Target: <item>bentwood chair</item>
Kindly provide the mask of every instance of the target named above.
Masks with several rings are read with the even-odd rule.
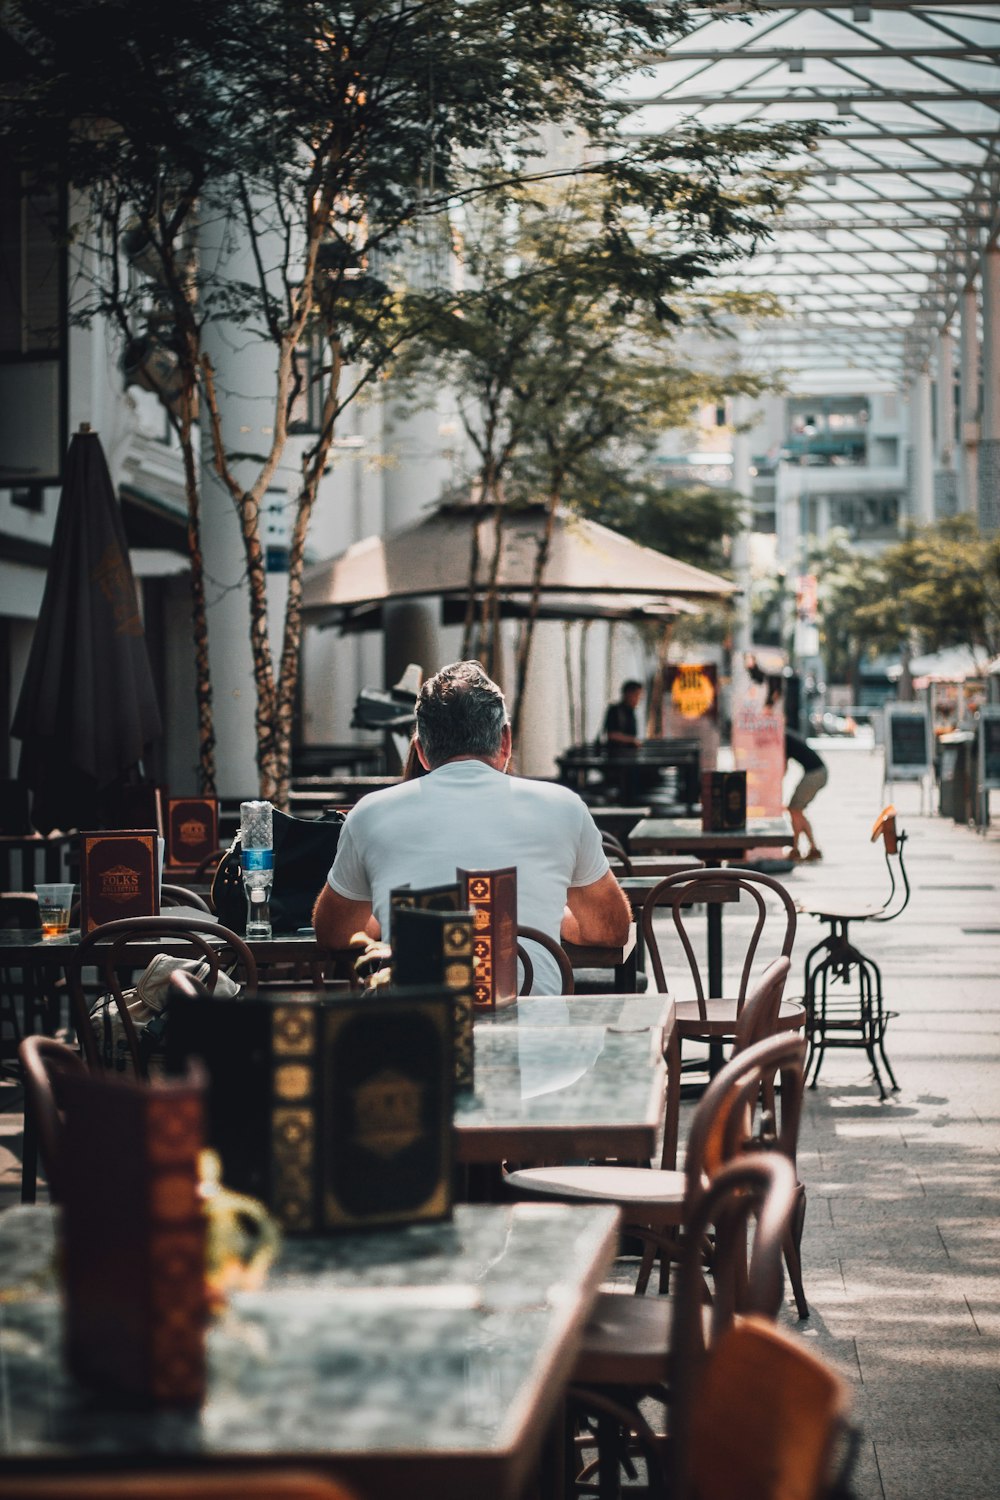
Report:
[[[174,907],[183,907],[192,908],[208,916],[212,916],[212,909],[206,900],[198,893],[188,889],[181,885],[171,884],[163,882],[160,889],[160,900],[161,912],[168,911]]]
[[[836,1483],[840,1494],[854,1450],[849,1440],[845,1446],[844,1462],[836,1463],[838,1441],[848,1437],[849,1392],[843,1380],[800,1342],[758,1316],[738,1317],[716,1342],[693,1389],[689,1412],[676,1424],[671,1456],[674,1479],[670,1492],[674,1500],[731,1500],[736,1475],[740,1500],[822,1500]]]
[[[909,902],[910,888],[902,854],[907,835],[897,828],[895,809],[891,804],[883,809],[872,827],[871,843],[883,842],[890,891],[880,906],[856,907],[827,905],[801,908],[803,912],[827,924],[827,935],[808,952],[805,962],[805,990],[810,1048],[807,1072],[812,1069],[811,1087],[815,1087],[827,1047],[863,1048],[866,1052],[882,1099],[887,1098],[879,1067],[879,1056],[895,1091],[898,1085],[885,1049],[885,1030],[894,1013],[884,1010],[881,970],[875,961],[859,949],[850,936],[851,923],[884,923],[898,918]]]
[[[206,968],[203,980],[212,992],[224,960],[231,953],[248,987],[257,987],[257,966],[253,953],[242,938],[209,917],[172,917],[164,916],[127,918],[105,924],[84,935],[69,957],[68,974],[71,1005],[78,1041],[89,1069],[103,1069],[101,1052],[90,1017],[83,981],[83,969],[96,966],[101,982],[116,1008],[123,1027],[136,1076],[145,1077],[147,1072],[136,1028],[123,995],[124,977],[147,965],[151,947],[159,938],[170,938],[182,946],[181,956],[205,960]],[[140,956],[134,951],[139,944],[143,950]]]
[[[797,916],[795,904],[782,883],[763,872],[732,868],[706,868],[667,876],[649,893],[642,914],[643,939],[652,964],[656,987],[665,994],[668,990],[660,942],[653,924],[659,910],[667,907],[695,989],[695,999],[678,999],[676,1010],[676,1031],[680,1045],[686,1040],[711,1043],[735,1040],[736,1027],[746,1000],[754,966],[759,957],[764,933],[776,929],[774,941],[768,943],[767,958],[780,955],[790,959],[796,933]],[[691,908],[702,900],[711,901],[713,886],[731,902],[749,898],[753,924],[744,942],[740,974],[735,994],[727,996],[708,995],[690,929]],[[799,1030],[806,1025],[806,1008],[800,1002],[782,999],[777,1022],[777,1030]],[[730,934],[735,924],[729,919]]]
[[[25,1110],[22,1170],[22,1201],[33,1202],[35,1198],[35,1150],[40,1155],[51,1201],[62,1201],[62,1138],[63,1124],[60,1099],[60,1081],[66,1075],[85,1071],[84,1063],[77,1052],[62,1041],[32,1034],[23,1040],[18,1048],[25,1086]]]
[[[659,1169],[614,1165],[533,1167],[505,1173],[505,1183],[516,1195],[562,1201],[614,1203],[622,1210],[626,1235],[639,1239],[645,1248],[636,1287],[637,1294],[645,1292],[656,1253],[661,1257],[660,1285],[666,1290],[670,1259],[676,1255],[677,1233],[689,1213],[692,1198],[725,1160],[742,1148],[751,1133],[753,1116],[762,1084],[771,1089],[776,1072],[781,1074],[780,1123],[772,1145],[795,1166],[805,1044],[799,1037],[772,1035],[735,1054],[708,1086],[695,1112],[687,1143],[683,1171],[676,1170],[668,1159]],[[765,974],[746,1008],[748,1025],[756,1025],[759,1013],[775,1010],[789,962],[782,958]],[[800,1316],[807,1316],[799,1269],[799,1246],[805,1210],[805,1190],[797,1185],[797,1202],[802,1203],[788,1247],[789,1269],[795,1283]],[[665,1152],[671,1151],[669,1124],[665,1132]],[[676,1089],[676,1077],[667,1083]]]
[[[574,974],[571,962],[566,951],[545,932],[530,926],[518,924],[516,931],[517,939],[517,952],[522,968],[521,995],[529,994],[533,983],[534,971],[529,949],[524,945],[529,942],[536,944],[547,952],[557,964],[560,973],[561,993],[571,996],[574,992]]]
[[[578,1477],[585,1482],[596,1469],[596,1492],[602,1497],[618,1497],[620,1468],[639,1446],[650,1469],[649,1493],[659,1495],[674,1464],[674,1436],[689,1428],[697,1392],[710,1355],[738,1315],[751,1313],[773,1322],[780,1308],[782,1292],[781,1256],[795,1204],[795,1171],[788,1160],[772,1154],[752,1152],[720,1167],[710,1181],[700,1186],[690,1201],[674,1298],[651,1301],[605,1294],[589,1323],[568,1394],[570,1421],[579,1434],[575,1445],[583,1458],[596,1445],[596,1465],[585,1465]],[[646,1416],[652,1399],[668,1412],[667,1432],[655,1432]],[[703,1246],[713,1238],[712,1277],[706,1275]],[[613,1302],[621,1304],[621,1321],[609,1325]],[[733,1473],[730,1494],[744,1496]],[[577,1492],[594,1492],[586,1482]]]

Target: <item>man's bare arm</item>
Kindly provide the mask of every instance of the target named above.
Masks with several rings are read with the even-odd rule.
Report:
[[[561,926],[561,936],[574,943],[588,945],[622,945],[627,941],[631,920],[631,910],[628,900],[612,872],[608,871],[601,879],[587,886],[569,888],[567,895],[567,907]]]
[[[348,947],[351,939],[358,931],[376,939],[381,935],[379,925],[373,915],[371,904],[367,901],[354,901],[340,895],[327,884],[322,889],[314,906],[313,923],[318,943],[323,947],[335,949]]]

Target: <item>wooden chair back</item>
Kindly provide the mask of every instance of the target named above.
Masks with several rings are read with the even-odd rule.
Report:
[[[617,873],[632,875],[633,869],[630,858],[624,846],[616,836],[607,830],[601,830],[602,847],[610,863],[622,867]]]
[[[791,962],[783,956],[773,961],[751,987],[737,1024],[732,1057],[776,1033],[782,995]],[[674,1034],[668,1046],[666,1057],[668,1074],[664,1132],[661,1167],[669,1171],[675,1167],[679,1132],[681,1075],[680,1050]]]
[[[523,995],[529,993],[533,982],[534,972],[529,952],[524,945],[525,941],[530,941],[545,949],[558,965],[563,994],[570,995],[574,994],[574,975],[570,958],[560,944],[556,942],[544,931],[530,926],[518,924],[516,931],[517,939],[517,953],[522,965],[523,974],[520,992]]]
[[[757,1316],[739,1318],[721,1334],[705,1364],[691,1410],[691,1422],[685,1445],[688,1467],[676,1500],[729,1500],[737,1478],[740,1500],[816,1500],[829,1493],[834,1447],[846,1424],[849,1400],[846,1384],[799,1341]]]
[[[753,1313],[773,1322],[780,1308],[783,1288],[782,1251],[794,1209],[796,1189],[795,1171],[783,1157],[752,1152],[726,1164],[694,1197],[686,1214],[681,1258],[671,1316],[669,1363],[673,1393],[670,1460],[676,1482],[669,1493],[681,1493],[676,1481],[688,1472],[688,1451],[695,1409],[708,1357],[738,1314]],[[714,1229],[711,1283],[707,1282],[704,1259],[705,1240]]]
[[[174,907],[183,907],[194,908],[211,917],[212,910],[205,898],[198,893],[190,890],[183,886],[164,882],[160,889],[160,898],[161,912]]]
[[[776,1033],[782,997],[790,966],[790,959],[783,955],[771,963],[757,981],[751,986],[737,1022],[733,1049],[734,1055]]]
[[[806,1040],[797,1033],[776,1033],[735,1054],[708,1085],[694,1113],[685,1154],[685,1197],[690,1204],[725,1164],[745,1150],[754,1138],[754,1129],[761,1098],[769,1109],[776,1097],[775,1084],[780,1079],[780,1110],[778,1116],[761,1117],[758,1144],[784,1157],[795,1170],[803,1087]]]
[[[84,967],[97,967],[101,982],[118,1010],[137,1077],[145,1076],[146,1070],[140,1052],[138,1035],[122,994],[129,981],[122,978],[148,963],[150,942],[167,937],[184,942],[184,955],[207,960],[209,967],[205,983],[213,992],[226,949],[233,953],[248,987],[257,987],[257,966],[252,952],[242,938],[210,918],[171,918],[169,914],[158,917],[134,917],[104,924],[83,936],[71,954],[68,965],[69,992],[75,1025],[86,1062],[92,1070],[104,1067],[91,1023],[82,979]],[[142,958],[135,955],[135,946],[142,945]]]
[[[26,1108],[31,1112],[37,1143],[52,1201],[62,1201],[62,1142],[63,1122],[60,1097],[60,1079],[68,1074],[85,1072],[84,1064],[78,1053],[61,1041],[44,1036],[32,1035],[21,1041],[18,1051],[25,1084]]]
[[[643,939],[652,964],[658,991],[666,993],[668,988],[653,921],[659,908],[668,906],[692,979],[701,1016],[705,1020],[705,986],[689,928],[690,907],[709,896],[711,887],[729,887],[727,894],[737,893],[737,900],[747,895],[755,911],[754,924],[745,948],[737,998],[737,1016],[741,1013],[766,924],[776,923],[781,935],[780,945],[773,944],[770,951],[790,958],[796,933],[797,915],[794,902],[781,882],[766,874],[752,870],[708,867],[666,876],[648,895],[642,913]]]

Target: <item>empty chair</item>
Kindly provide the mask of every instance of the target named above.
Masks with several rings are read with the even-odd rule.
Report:
[[[707,868],[666,876],[648,896],[642,914],[643,939],[652,964],[657,988],[666,994],[668,986],[654,922],[658,910],[668,909],[694,986],[695,998],[677,1000],[677,1035],[681,1045],[685,1039],[713,1043],[735,1039],[736,1026],[747,998],[753,967],[760,958],[791,957],[796,931],[796,906],[783,885],[773,877],[752,870]],[[701,900],[709,900],[712,886],[739,900],[748,897],[753,911],[753,925],[744,948],[739,982],[733,995],[713,994],[696,955],[689,926],[692,906]],[[796,1030],[805,1026],[806,1008],[797,1001],[783,1000],[779,1011],[778,1030]],[[768,945],[761,949],[765,930],[769,936]],[[777,928],[771,939],[770,928]]]
[[[25,1086],[25,1127],[22,1169],[22,1201],[33,1202],[35,1198],[35,1151],[40,1154],[51,1200],[58,1202],[62,1199],[61,1163],[62,1121],[59,1084],[65,1074],[84,1072],[84,1063],[78,1054],[63,1042],[47,1037],[32,1035],[22,1041],[18,1049]]]
[[[705,1361],[699,1380],[692,1384],[690,1404],[675,1424],[671,1455],[673,1500],[730,1500],[737,1482],[740,1500],[822,1500],[837,1482],[837,1493],[846,1493],[834,1462],[838,1438],[847,1431],[848,1389],[840,1377],[798,1341],[758,1316],[739,1317],[721,1335]]]
[[[525,947],[525,942],[532,942],[545,949],[552,957],[558,965],[563,994],[570,995],[574,994],[574,975],[571,962],[565,950],[544,931],[530,926],[518,924],[516,931],[517,937],[517,954],[522,966],[521,995],[529,994],[533,983],[534,972],[529,949]]]
[[[100,1048],[91,1023],[82,978],[84,967],[95,967],[122,1023],[135,1073],[146,1077],[146,1065],[140,1048],[138,1033],[123,996],[123,976],[144,969],[156,951],[159,939],[170,939],[172,951],[183,957],[203,958],[208,965],[205,983],[212,991],[227,953],[233,955],[248,987],[257,986],[257,966],[253,954],[241,937],[209,918],[185,917],[172,918],[168,915],[157,917],[137,917],[106,923],[83,936],[71,955],[68,967],[70,997],[78,1039],[88,1066],[99,1070],[103,1065]]]
[[[782,1290],[781,1256],[794,1208],[796,1176],[790,1162],[779,1156],[751,1153],[728,1162],[690,1198],[674,1299],[652,1300],[602,1294],[588,1324],[569,1392],[571,1419],[578,1424],[582,1416],[596,1419],[600,1495],[618,1495],[618,1466],[636,1439],[650,1466],[650,1493],[659,1494],[674,1463],[672,1434],[689,1428],[693,1404],[710,1354],[738,1314],[752,1313],[773,1321],[780,1307]],[[640,1409],[640,1403],[652,1396],[670,1413],[667,1433],[654,1432]],[[707,1280],[703,1249],[709,1235],[714,1235],[711,1278]],[[732,1474],[732,1495],[743,1495]]]
[[[612,1202],[622,1209],[627,1234],[637,1236],[646,1246],[636,1291],[645,1291],[656,1250],[664,1257],[660,1284],[665,1284],[669,1258],[676,1248],[676,1232],[685,1219],[693,1196],[725,1160],[743,1147],[752,1130],[752,1119],[762,1084],[771,1085],[776,1072],[781,1072],[780,1124],[769,1144],[795,1164],[805,1044],[803,1039],[790,1035],[765,1038],[735,1055],[710,1084],[696,1109],[686,1149],[684,1171],[677,1171],[668,1156],[659,1169],[613,1165],[533,1167],[506,1173],[505,1184],[518,1195],[568,1201]],[[748,1013],[753,1020],[759,1007],[774,1006],[789,965],[783,958],[763,977]],[[797,1185],[797,1199],[801,1206],[787,1250],[801,1316],[808,1314],[799,1271],[798,1240],[801,1236],[805,1208],[804,1189]],[[669,1123],[665,1135],[664,1155],[671,1150]]]
[[[893,1013],[884,1010],[881,968],[850,939],[851,923],[883,923],[897,918],[909,903],[910,888],[902,854],[907,834],[897,829],[895,809],[891,804],[883,809],[872,827],[871,842],[882,840],[890,885],[882,905],[863,907],[817,905],[800,909],[827,924],[827,935],[808,952],[805,962],[805,991],[810,1049],[807,1072],[812,1068],[811,1086],[815,1087],[827,1047],[865,1049],[882,1099],[887,1097],[879,1066],[880,1057],[894,1090],[899,1088],[885,1049],[885,1029]]]

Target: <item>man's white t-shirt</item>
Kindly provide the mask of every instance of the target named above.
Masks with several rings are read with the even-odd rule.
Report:
[[[597,828],[584,802],[568,788],[507,775],[476,759],[448,762],[427,775],[363,798],[350,812],[341,831],[337,852],[328,880],[333,891],[353,901],[370,901],[384,938],[389,938],[389,892],[400,886],[424,887],[454,881],[457,868],[494,869],[517,866],[518,922],[540,928],[558,942],[568,888],[593,884],[610,869]],[[535,993],[559,993],[561,986],[556,962],[537,945],[530,945]]]

